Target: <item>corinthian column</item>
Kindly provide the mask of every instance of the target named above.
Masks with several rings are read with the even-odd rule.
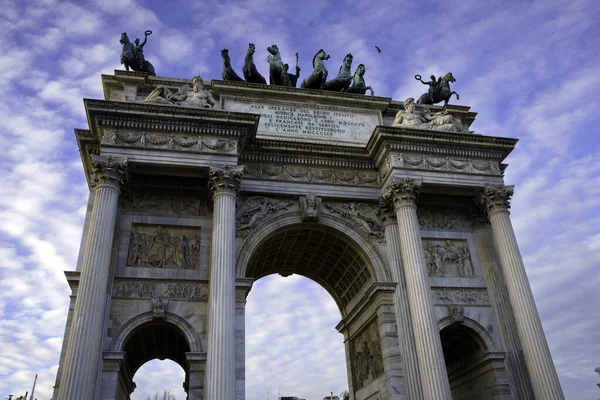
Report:
[[[403,181],[390,184],[383,197],[393,202],[398,223],[400,248],[405,276],[408,299],[422,388],[423,399],[451,400],[451,392],[435,315],[424,257],[420,232],[416,211],[416,201],[421,184],[420,180],[412,180],[407,178]]]
[[[395,310],[398,335],[403,357],[406,385],[406,394],[408,399],[415,400],[419,400],[423,399],[421,387],[415,342],[410,314],[406,283],[402,266],[399,234],[397,221],[393,208],[391,211],[388,203],[384,199],[382,202],[382,212],[384,216],[385,235],[391,271],[392,279],[398,283],[394,294]]]
[[[513,187],[507,187],[500,185],[495,188],[485,187],[477,200],[487,211],[496,242],[506,284],[525,358],[536,399],[551,400],[562,400],[564,397],[545,337],[513,229],[509,216],[510,198],[513,193]]]
[[[235,293],[235,208],[240,179],[243,172],[243,167],[233,167],[225,166],[221,168],[211,167],[209,172],[210,178],[210,188],[213,193],[214,208],[213,215],[211,262],[209,286],[209,320],[208,325],[205,400],[234,400],[236,383],[235,372],[235,308],[236,304]]]
[[[69,335],[62,376],[57,399],[64,400],[94,399],[97,379],[100,366],[102,340],[104,336],[103,331],[108,284],[110,276],[110,265],[116,221],[118,197],[126,172],[126,160],[92,155],[91,165],[96,181],[94,201],[87,242],[85,247],[73,316],[73,322]]]

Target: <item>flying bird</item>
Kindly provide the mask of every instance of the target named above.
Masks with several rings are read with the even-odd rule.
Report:
[[[377,46],[376,45],[374,46],[378,52],[379,53],[381,53],[381,49]]]

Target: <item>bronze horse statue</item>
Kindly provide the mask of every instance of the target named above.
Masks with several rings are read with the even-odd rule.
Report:
[[[448,104],[450,98],[453,94],[456,95],[457,100],[459,100],[459,94],[450,90],[450,83],[456,81],[451,72],[443,76],[445,77],[439,78],[437,82],[432,75],[432,82],[423,82],[420,75],[415,75],[415,78],[425,84],[429,84],[431,87],[430,91],[421,95],[417,102],[419,104],[425,104],[432,105],[444,101],[444,107]]]
[[[324,84],[325,84],[328,72],[323,62],[324,60],[328,60],[331,57],[322,49],[320,49],[313,58],[313,70],[312,74],[303,80],[300,87],[310,89],[323,89]]]
[[[147,37],[153,32],[148,29],[145,33],[145,38],[143,43],[139,45],[139,39],[136,39],[136,47],[131,43],[126,32],[121,33],[120,43],[122,44],[121,64],[123,64],[127,72],[131,69],[138,72],[146,72],[148,75],[155,76],[155,71],[153,66],[150,62],[146,61],[143,55],[143,47],[147,41]]]
[[[374,92],[371,86],[366,86],[364,75],[366,71],[364,64],[359,64],[355,73],[353,77],[353,82],[351,86],[347,90],[348,93],[365,94],[367,90],[371,90],[371,96],[373,96]]]
[[[253,43],[249,43],[244,65],[242,68],[244,79],[248,82],[266,84],[265,78],[258,72],[253,60],[253,55],[255,52],[255,46]]]
[[[337,77],[331,80],[326,82],[323,86],[323,90],[327,90],[331,91],[342,92],[347,91],[353,78],[351,71],[351,66],[353,59],[352,54],[348,53],[345,57],[341,66],[339,70]]]
[[[269,64],[269,84],[281,86],[286,86],[283,77],[284,69],[284,65],[281,60],[281,56],[277,45],[273,45],[268,47],[267,49],[270,54],[268,58]]]
[[[230,57],[227,49],[222,49],[221,53],[223,60],[223,64],[222,79],[225,81],[243,81],[243,79],[238,76],[231,66]]]

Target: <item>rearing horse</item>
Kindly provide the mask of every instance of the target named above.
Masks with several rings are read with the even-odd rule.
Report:
[[[266,84],[265,78],[258,72],[253,60],[253,55],[255,52],[255,46],[253,43],[249,43],[249,45],[245,59],[245,63],[242,69],[243,74],[244,78],[247,82]]]
[[[135,53],[135,47],[130,41],[126,32],[121,33],[120,43],[122,44],[121,64],[123,64],[127,72],[130,68],[134,71],[145,72],[149,74],[147,75],[155,76],[155,71],[153,66],[149,61],[144,60],[143,64],[140,69],[140,63],[138,58]],[[152,32],[150,31],[146,31],[146,36]]]
[[[320,49],[313,58],[313,71],[311,75],[304,80],[301,84],[300,88],[317,89],[322,89],[327,77],[328,72],[322,60],[327,60],[331,57],[322,49]]]
[[[444,101],[444,106],[447,105],[452,94],[456,95],[457,100],[459,100],[459,94],[455,92],[450,90],[450,83],[456,81],[451,72],[442,77],[432,94],[428,93],[421,95],[417,102],[419,104],[425,104],[432,105]]]
[[[323,86],[323,90],[342,92],[347,91],[353,78],[351,71],[351,67],[353,59],[352,54],[348,53],[345,57],[339,71],[337,77],[331,80],[326,82]]]

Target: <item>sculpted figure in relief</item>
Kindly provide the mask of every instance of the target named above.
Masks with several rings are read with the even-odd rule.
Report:
[[[293,203],[290,201],[285,201],[275,202],[275,200],[264,197],[257,196],[248,198],[240,208],[236,216],[236,221],[239,225],[236,230],[236,232],[251,228],[258,222],[270,215],[278,213],[281,209],[286,209]]]
[[[153,317],[155,319],[164,319],[166,315],[166,309],[168,304],[168,300],[164,300],[160,298],[156,299],[152,299]]]
[[[301,217],[304,222],[315,222],[319,220],[319,211],[321,203],[321,198],[317,197],[314,193],[310,193],[305,196],[300,196],[300,205]]]
[[[203,89],[203,80],[199,75],[192,78],[192,88],[187,83],[181,86],[175,94],[169,89],[163,85],[159,85],[142,101],[161,104],[185,106],[188,107],[207,108],[209,109],[215,107],[216,103],[211,93]]]

